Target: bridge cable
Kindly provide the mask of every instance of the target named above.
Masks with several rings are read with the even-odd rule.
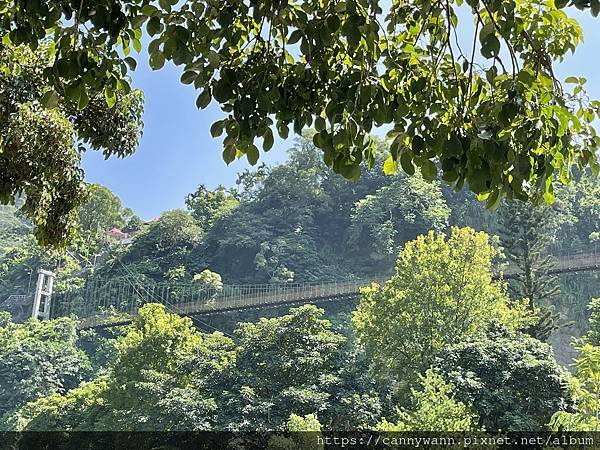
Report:
[[[178,314],[189,318],[198,325],[199,324],[209,328],[213,330],[218,331],[227,336],[235,340],[234,336],[199,319],[191,315],[186,313],[178,307],[162,297],[163,296],[158,295],[159,300],[161,301],[163,305],[168,306]],[[152,300],[153,296],[143,285],[137,278],[136,280],[136,275],[119,260],[118,261],[119,263],[125,270],[130,276],[136,282],[140,285],[141,289],[145,291],[146,295]],[[130,281],[128,276],[126,279],[135,291],[141,296],[136,286]]]

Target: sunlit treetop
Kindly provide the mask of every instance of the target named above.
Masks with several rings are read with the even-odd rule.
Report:
[[[595,152],[600,141],[592,126],[600,111],[600,102],[590,100],[584,90],[585,79],[578,76],[557,80],[552,66],[574,51],[583,38],[581,28],[562,8],[571,5],[599,14],[600,0],[434,0],[395,0],[388,2],[369,0],[185,0],[50,0],[0,0],[0,32],[5,43],[35,47],[45,39],[52,39],[56,54],[44,75],[54,90],[44,100],[60,97],[85,107],[92,93],[103,91],[107,104],[112,105],[118,92],[128,92],[127,72],[136,68],[136,55],[147,41],[141,37],[147,32],[151,68],[160,69],[168,61],[182,67],[182,82],[198,88],[197,106],[202,109],[214,101],[223,109],[224,118],[211,126],[213,137],[224,135],[223,158],[227,163],[245,155],[251,164],[258,162],[260,150],[267,151],[273,146],[275,132],[283,138],[314,127],[314,143],[323,151],[324,162],[349,179],[359,178],[362,160],[372,165],[374,147],[368,133],[379,126],[388,125],[392,141],[386,171],[403,170],[410,174],[419,170],[427,180],[440,177],[460,190],[465,185],[494,207],[502,196],[524,199],[553,201],[552,181],[569,182],[576,167],[590,166],[597,171]],[[471,32],[468,42],[458,38]]]

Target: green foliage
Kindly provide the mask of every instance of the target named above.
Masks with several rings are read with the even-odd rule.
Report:
[[[573,378],[570,387],[571,394],[575,404],[575,412],[561,411],[557,411],[552,417],[550,424],[553,430],[576,431],[596,431],[600,430],[600,422],[599,418],[600,412],[600,347],[589,344],[584,344],[576,349],[579,351],[579,356],[575,361],[577,369],[576,377]]]
[[[123,273],[123,264],[128,266],[128,270],[134,273],[140,272],[145,275],[153,278],[158,281],[164,277],[169,278],[169,270],[183,266],[187,277],[190,277],[187,267],[191,253],[201,242],[203,231],[194,218],[184,211],[180,210],[173,210],[164,213],[156,220],[151,223],[136,235],[132,243],[122,254],[117,256],[108,270],[108,274]]]
[[[169,61],[182,67],[181,81],[198,89],[197,107],[204,108],[214,99],[227,115],[210,127],[213,137],[224,135],[223,159],[228,163],[244,154],[252,165],[259,159],[258,139],[266,152],[273,146],[275,132],[285,139],[291,126],[297,135],[312,125],[317,131],[313,138],[328,165],[349,179],[359,177],[361,160],[372,162],[372,145],[366,134],[375,126],[390,124],[392,129],[391,165],[413,174],[418,168],[427,180],[438,174],[459,189],[465,184],[493,206],[501,196],[552,200],[552,180],[570,181],[575,165],[597,167],[595,155],[599,141],[591,124],[598,115],[598,102],[587,100],[582,77],[568,77],[564,86],[555,78],[552,65],[575,50],[584,37],[577,22],[560,9],[570,3],[598,14],[598,1],[577,0],[552,2],[510,1],[471,1],[460,18],[456,11],[461,2],[435,3],[417,0],[393,3],[384,13],[382,1],[353,0],[334,4],[315,2],[263,2],[258,4],[218,1],[214,3],[139,0],[108,4],[5,1],[0,19],[0,33],[4,43],[33,48],[52,37],[55,55],[43,77],[54,90],[40,98],[51,105],[64,96],[74,106],[83,109],[103,90],[105,103],[114,108],[120,94],[130,90],[126,75],[138,64],[130,51],[141,52],[143,29],[153,38],[147,44],[151,68],[160,69]],[[451,38],[474,21],[473,51],[468,54]]]
[[[194,346],[199,345],[200,337],[189,319],[183,319],[173,314],[165,313],[163,305],[149,304],[141,308],[133,323],[132,328],[118,343],[117,347],[118,353],[113,374],[117,382],[127,383],[136,381],[142,370],[155,370],[175,375],[178,360],[189,354]]]
[[[389,184],[379,189],[375,192],[357,201],[352,212],[349,245],[358,246],[361,250],[366,246],[373,260],[384,260],[388,265],[397,253],[402,243],[415,238],[421,231],[430,229],[442,232],[446,225],[450,212],[444,200],[438,183],[430,183],[425,181],[418,175],[410,178],[405,176],[397,177]]]
[[[85,203],[86,195],[80,161],[85,143],[95,150],[103,150],[106,157],[115,154],[122,156],[134,153],[140,134],[143,97],[140,92],[120,93],[115,97],[114,104],[109,108],[101,91],[87,90],[81,85],[71,85],[58,92],[53,89],[57,86],[48,79],[49,66],[57,62],[56,55],[57,46],[42,42],[30,48],[12,43],[3,27],[9,19],[10,8],[20,8],[15,5],[9,6],[4,3],[0,5],[0,20],[3,24],[0,28],[3,43],[0,49],[0,131],[3,137],[0,147],[0,204],[14,203],[18,196],[25,196],[19,210],[32,220],[38,243],[48,245],[62,245],[73,236],[77,209]],[[74,93],[78,94],[77,101],[72,102]]]
[[[448,213],[438,184],[400,175],[384,176],[382,169],[389,145],[381,141],[374,155],[376,170],[366,173],[357,183],[349,183],[340,176],[329,172],[313,144],[304,138],[291,152],[288,163],[271,168],[263,166],[256,172],[243,172],[238,179],[240,205],[227,216],[216,222],[205,238],[205,246],[198,249],[198,259],[207,255],[207,265],[222,274],[225,279],[240,282],[271,282],[276,283],[349,278],[353,273],[360,276],[388,270],[392,249],[381,250],[380,230],[384,229],[394,236],[393,247],[397,249],[404,241],[427,231],[429,226],[443,227]],[[405,194],[410,197],[403,201],[399,194]]]
[[[288,314],[270,319],[261,319],[257,322],[240,324],[235,333],[238,339],[236,370],[236,380],[229,393],[231,397],[226,402],[226,408],[232,416],[230,428],[242,430],[283,430],[287,428],[286,422],[291,414],[303,415],[316,414],[324,429],[341,430],[353,430],[362,425],[374,426],[381,414],[381,398],[383,390],[368,373],[369,359],[346,341],[344,336],[333,331],[330,322],[323,319],[323,311],[311,305],[291,309]]]
[[[539,320],[529,328],[529,332],[535,337],[546,340],[557,327],[558,317],[551,305],[550,301],[560,292],[556,276],[549,274],[554,267],[553,257],[548,254],[548,241],[558,233],[551,208],[545,206],[535,207],[520,202],[512,201],[504,204],[500,212],[500,222],[501,228],[500,239],[508,260],[514,269],[518,270],[510,284],[515,298],[526,298],[532,311],[539,310]]]
[[[323,311],[311,305],[307,305],[290,310],[290,314],[272,319],[262,319],[256,323],[242,323],[236,331],[238,341],[237,364],[240,385],[233,409],[241,412],[240,427],[244,429],[277,429],[285,422],[291,413],[306,414],[324,411],[331,395],[329,391],[337,381],[329,375],[333,371],[336,354],[344,343],[344,337],[331,331],[331,325],[329,321],[322,319]]]
[[[200,185],[194,193],[188,195],[185,202],[192,215],[199,223],[203,230],[207,230],[211,228],[217,220],[231,213],[232,210],[238,206],[238,201],[235,195],[235,191],[227,192],[223,186],[219,186],[215,191],[209,191],[204,185]]]
[[[576,223],[573,231],[579,242],[584,246],[594,241],[594,235],[598,241],[600,230],[600,177],[585,171],[574,185],[570,186],[570,191],[572,191],[572,197],[571,202],[574,216],[576,217]]]
[[[137,232],[138,224],[141,220],[134,214],[132,210],[123,206],[119,198],[109,189],[104,186],[96,184],[87,185],[87,198],[84,204],[77,209],[78,219],[77,228],[78,238],[75,244],[83,255],[88,259],[102,253],[106,244],[106,234],[111,228],[128,229]]]
[[[105,370],[92,381],[68,392],[49,396],[24,406],[10,417],[10,428],[20,430],[102,430],[278,430],[282,431],[321,430],[315,414],[323,414],[323,426],[355,428],[361,423],[374,426],[381,410],[377,393],[368,377],[364,358],[360,359],[345,346],[345,337],[332,331],[329,321],[322,319],[323,311],[311,305],[291,310],[289,314],[273,319],[263,319],[256,323],[241,324],[236,332],[237,344],[220,333],[203,334],[194,329],[189,319],[167,313],[161,305],[149,304],[140,309],[140,315],[113,346],[117,354]]]
[[[235,353],[232,341],[221,334],[203,335],[194,328],[189,319],[165,312],[163,305],[149,304],[141,308],[139,316],[123,337],[119,338],[115,346],[117,354],[106,373],[92,381],[64,395],[51,396],[28,405],[17,414],[12,422],[16,429],[33,430],[45,429],[56,430],[68,429],[79,430],[207,430],[214,426],[217,414],[216,396],[221,393],[223,374],[235,361]]]
[[[9,249],[16,246],[21,242],[27,238],[31,231],[31,227],[29,223],[17,214],[17,207],[9,205],[0,205],[0,258],[2,258]]]
[[[162,214],[160,218],[150,224],[146,231],[136,238],[130,250],[131,253],[140,252],[148,256],[159,257],[175,253],[176,254],[194,247],[199,241],[201,236],[202,230],[190,215],[180,210],[173,210]]]
[[[197,289],[217,292],[233,282],[273,282],[342,279],[385,273],[388,248],[401,249],[394,276],[385,286],[366,288],[354,320],[356,337],[347,322],[353,302],[340,302],[326,305],[333,325],[317,307],[252,311],[230,316],[230,322],[254,320],[261,315],[278,316],[224,329],[236,335],[233,340],[219,333],[205,334],[194,329],[191,321],[166,312],[160,305],[144,305],[135,324],[122,330],[80,333],[75,344],[58,344],[48,353],[54,360],[38,362],[29,354],[1,358],[10,387],[2,391],[21,398],[3,418],[5,428],[20,430],[271,430],[283,432],[302,429],[341,430],[381,427],[391,430],[448,429],[540,429],[555,410],[573,412],[564,384],[568,377],[556,366],[550,347],[515,331],[530,325],[533,319],[525,301],[510,301],[503,282],[492,281],[492,262],[497,252],[485,234],[468,229],[452,229],[448,238],[438,233],[448,224],[466,223],[499,233],[496,218],[469,195],[450,196],[437,182],[427,182],[422,176],[386,175],[388,144],[382,143],[372,152],[375,171],[367,172],[353,184],[326,169],[318,149],[303,139],[285,164],[240,175],[237,194],[220,192],[198,191],[193,207],[213,218],[206,229],[193,215],[195,210],[170,212],[144,226],[105,189],[93,186],[88,212],[92,230],[96,219],[140,228],[131,245],[103,247],[93,271],[88,257],[95,248],[81,238],[65,251],[41,251],[26,231],[28,223],[8,207],[6,253],[0,257],[0,302],[7,294],[27,292],[29,273],[39,267],[58,268],[57,292],[71,291],[83,300],[84,274],[109,301],[120,281],[170,282],[169,299],[174,300],[178,283],[196,283]],[[539,226],[548,240],[562,235],[574,237],[560,246],[561,251],[591,240],[597,225],[594,198],[597,180],[588,174],[579,174],[584,184],[557,189],[549,225]],[[561,275],[562,295],[555,301],[583,317],[582,303],[597,292],[597,274]],[[59,372],[52,372],[50,388],[40,393],[24,382],[16,391],[11,387],[25,372],[35,379],[42,364],[68,365],[69,379],[58,386]],[[280,448],[299,448],[309,443],[293,433],[290,439],[259,443]],[[588,342],[594,342],[596,308],[594,301]],[[45,327],[41,326],[33,337],[41,341],[30,348],[45,345]],[[213,317],[201,319],[218,329],[225,320]],[[138,445],[152,448],[163,444],[147,438]],[[581,406],[577,410],[588,421],[593,408]],[[5,316],[0,314],[0,329],[13,327]],[[409,243],[405,242],[430,228],[438,229]],[[148,301],[143,292],[126,302]],[[16,349],[19,334],[7,338]],[[580,398],[594,387],[587,384]]]
[[[88,185],[87,191],[88,193],[88,199],[78,210],[79,224],[83,231],[96,234],[102,232],[108,231],[112,227],[122,228],[126,225],[126,221],[130,219],[120,200],[114,193],[104,186],[96,184]]]
[[[286,425],[287,430],[291,432],[312,432],[321,431],[321,426],[316,416],[311,414],[304,416],[299,416],[295,414],[291,414],[289,419]]]
[[[410,410],[400,409],[396,412],[398,417],[395,422],[389,422],[385,419],[377,426],[377,430],[385,432],[405,432],[409,431],[450,432],[480,431],[477,425],[477,415],[471,406],[456,399],[452,384],[448,383],[438,374],[431,370],[427,370],[424,376],[420,376],[420,390],[413,389],[412,393],[414,405]]]
[[[490,327],[485,336],[450,345],[436,355],[432,367],[454,386],[456,399],[472,405],[479,417],[478,425],[491,432],[496,430],[511,431],[541,431],[554,411],[568,409],[570,400],[567,385],[570,377],[566,371],[555,362],[553,351],[550,346],[522,333],[512,331],[494,322]]]
[[[589,321],[589,329],[584,338],[586,342],[592,345],[596,346],[600,346],[600,298],[592,298],[588,306],[590,312]]]
[[[12,413],[29,402],[55,393],[62,394],[76,387],[88,375],[91,368],[88,358],[76,345],[78,337],[75,320],[64,318],[43,322],[30,320],[22,324],[16,324],[4,318],[0,323],[0,422],[6,422]]]
[[[11,430],[26,430],[37,431],[60,430],[73,430],[90,431],[95,429],[97,416],[105,412],[103,396],[106,389],[106,383],[104,379],[100,378],[90,382],[85,382],[63,395],[59,394],[54,394],[39,399],[26,405],[9,418],[8,423]]]
[[[294,272],[280,263],[289,253],[291,249],[288,241],[283,239],[278,239],[271,243],[265,242],[260,245],[260,248],[254,259],[255,266],[257,271],[265,273],[268,277],[268,282],[275,284],[290,282],[294,281]]]
[[[112,327],[114,328],[97,331],[92,329],[81,330],[79,334],[78,347],[84,351],[89,358],[92,369],[92,375],[96,377],[105,373],[114,359],[117,352],[116,345],[118,338],[125,333],[124,327]]]
[[[492,280],[491,264],[495,253],[488,241],[488,236],[482,232],[476,232],[469,228],[452,228],[450,237],[432,232],[406,244],[398,257],[395,275],[382,286],[374,284],[364,289],[353,320],[358,336],[380,371],[394,379],[401,379],[424,366],[434,353],[449,345],[458,343],[467,338],[482,335],[491,321],[498,320],[510,327],[517,328],[527,323],[529,319],[524,313],[524,304],[516,302],[511,304],[502,284]]]
[[[193,276],[193,282],[199,285],[200,290],[207,290],[216,292],[220,292],[223,288],[223,284],[221,275],[206,269],[201,272]]]
[[[299,416],[295,414],[291,414],[285,426],[286,431],[292,433],[292,437],[287,438],[282,436],[274,436],[269,439],[268,446],[268,450],[310,450],[315,449],[320,450],[324,449],[323,444],[319,444],[318,439],[320,437],[321,425],[316,416],[311,414],[304,416]]]
[[[57,276],[57,280],[54,286],[54,292],[59,293],[68,291],[79,286],[82,280],[76,276],[81,269],[85,258],[80,258],[76,248],[70,248],[71,252],[60,249],[44,249],[39,247],[32,235],[28,235],[20,241],[16,242],[14,247],[8,249],[7,253],[0,259],[0,298],[4,298],[12,294],[32,294],[35,286],[38,268],[53,268]]]

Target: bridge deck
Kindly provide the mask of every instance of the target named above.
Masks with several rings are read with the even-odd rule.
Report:
[[[231,311],[271,307],[289,304],[298,304],[356,297],[359,293],[361,287],[368,285],[369,281],[359,280],[346,282],[335,282],[319,284],[304,284],[278,287],[274,289],[273,286],[263,287],[256,286],[258,292],[228,297],[204,299],[190,302],[176,303],[162,302],[172,312],[182,315],[207,315]],[[574,271],[584,271],[600,269],[600,258],[594,254],[588,255],[570,255],[556,260],[551,273],[556,274]],[[117,317],[109,314],[99,314],[83,319],[79,328],[97,328],[129,323],[137,313],[138,308],[133,308],[126,316],[121,315]],[[515,278],[519,272],[508,269],[500,275],[494,276],[495,279],[508,279]],[[375,281],[381,283],[386,279],[382,277],[378,277]]]
[[[227,285],[219,290],[202,290],[196,285],[154,284],[150,285],[134,280],[103,280],[93,279],[85,288],[67,295],[57,295],[52,301],[52,318],[73,314],[81,318],[79,328],[103,328],[128,323],[136,316],[140,307],[147,303],[163,303],[168,310],[181,315],[207,315],[230,311],[272,307],[281,305],[300,304],[345,298],[355,298],[359,293],[361,287],[370,284],[372,280],[358,280],[320,283],[305,283],[278,285],[243,285],[235,286]],[[554,259],[553,274],[600,270],[600,253],[595,247],[584,254],[564,255]],[[502,273],[493,277],[496,279],[509,279],[517,277],[519,273],[508,266]],[[373,280],[381,283],[385,281],[386,277],[377,277]],[[13,295],[10,300],[22,297]]]
[[[276,290],[267,291],[252,295],[240,295],[232,297],[205,299],[200,301],[172,304],[174,303],[165,303],[166,308],[172,312],[182,315],[207,315],[231,311],[270,307],[291,304],[298,304],[353,297],[358,295],[361,287],[368,285],[368,281],[361,280],[357,281],[301,285],[286,287]],[[110,315],[97,315],[83,319],[80,323],[80,328],[97,328],[129,323],[137,313],[137,308],[134,308],[127,317]],[[384,281],[381,279],[373,281]]]

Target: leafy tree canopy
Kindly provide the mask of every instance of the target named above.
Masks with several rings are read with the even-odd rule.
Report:
[[[289,314],[278,318],[262,319],[256,323],[241,323],[236,331],[238,339],[237,369],[240,373],[240,386],[239,391],[244,395],[238,396],[239,410],[243,411],[241,427],[253,429],[270,429],[281,426],[292,412],[305,414],[324,411],[331,394],[329,390],[337,380],[324,374],[333,372],[336,353],[340,350],[345,340],[343,336],[333,332],[329,321],[322,319],[323,311],[311,305],[291,309]]]
[[[357,364],[355,354],[344,346],[346,337],[331,330],[330,322],[322,318],[324,311],[310,305],[290,310],[289,314],[276,318],[241,324],[236,332],[238,343],[220,333],[204,334],[195,329],[191,320],[166,312],[163,305],[148,304],[140,308],[140,314],[114,345],[115,354],[105,371],[88,383],[69,385],[71,391],[55,390],[56,395],[30,397],[16,406],[7,419],[11,429],[24,430],[275,430],[287,431],[319,430],[321,426],[329,428],[347,427],[353,429],[360,425],[374,426],[381,413],[381,407],[377,393],[363,363]],[[18,373],[17,368],[11,367],[9,374]],[[307,415],[300,419],[293,414]]]
[[[589,304],[588,308],[590,312],[589,319],[589,329],[584,338],[585,342],[595,346],[600,346],[600,298],[592,298]]]
[[[84,204],[86,197],[79,157],[86,147],[96,150],[103,150],[105,157],[116,155],[121,157],[134,153],[140,134],[143,99],[141,92],[121,90],[109,99],[99,90],[81,91],[76,103],[69,101],[75,86],[65,87],[59,94],[52,89],[53,83],[48,76],[51,66],[60,59],[61,44],[44,41],[30,47],[13,45],[8,35],[7,24],[20,9],[29,7],[24,4],[0,2],[0,34],[2,41],[0,48],[0,132],[3,138],[0,144],[0,203],[14,203],[18,196],[24,196],[24,201],[20,208],[33,222],[35,236],[40,243],[54,245],[64,243],[74,230],[77,207]],[[45,5],[45,2],[29,2],[27,5]]]
[[[530,327],[529,331],[531,335],[542,340],[547,339],[553,330],[558,327],[558,316],[548,305],[549,301],[558,295],[560,291],[558,285],[557,278],[550,273],[554,266],[554,261],[548,253],[548,243],[556,230],[552,209],[545,205],[536,207],[516,201],[508,201],[503,204],[499,214],[499,223],[501,227],[500,242],[507,258],[512,267],[519,269],[510,282],[511,289],[515,298],[526,298],[532,312],[537,308],[540,312],[540,321]]]
[[[541,430],[556,410],[566,411],[569,406],[569,393],[567,387],[570,378],[566,370],[557,364],[550,346],[522,333],[511,331],[497,323],[492,323],[484,336],[449,346],[435,356],[432,368],[443,375],[443,378],[454,386],[457,400],[472,404],[478,415],[478,425],[491,432],[498,430],[511,431]]]
[[[600,9],[597,0],[561,0],[554,2],[517,0],[395,1],[384,11],[382,2],[374,0],[316,1],[187,1],[165,0],[81,1],[77,2],[5,0],[0,5],[0,34],[4,43],[20,49],[26,45],[36,49],[49,38],[54,56],[41,73],[50,90],[37,93],[47,106],[64,97],[81,108],[102,91],[109,106],[120,92],[128,93],[127,72],[137,65],[131,51],[141,52],[144,29],[151,38],[147,47],[152,68],[161,69],[167,60],[183,68],[182,81],[199,89],[197,104],[202,109],[214,99],[227,116],[210,127],[214,136],[225,134],[223,157],[227,163],[244,154],[252,164],[260,158],[256,140],[261,137],[265,152],[273,146],[275,130],[281,137],[288,137],[290,125],[297,134],[314,125],[314,143],[321,149],[327,165],[349,178],[359,177],[361,160],[372,162],[372,146],[367,134],[375,125],[391,124],[393,140],[388,168],[399,167],[412,174],[418,167],[427,180],[437,176],[436,157],[441,163],[441,176],[459,189],[465,184],[492,205],[502,196],[552,200],[552,179],[571,180],[574,165],[597,167],[594,153],[600,141],[591,125],[598,114],[599,102],[588,101],[583,90],[585,79],[571,76],[564,87],[553,74],[553,65],[575,49],[583,37],[581,27],[561,9],[571,4],[597,15]],[[472,44],[462,45],[457,36],[474,24]],[[48,112],[43,113],[61,129],[67,126]],[[25,107],[18,113],[29,117],[33,113]]]
[[[183,276],[190,275],[185,269],[189,261],[190,252],[200,244],[203,232],[197,221],[189,214],[182,210],[172,210],[164,213],[157,219],[151,222],[139,233],[135,237],[132,243],[121,255],[117,255],[110,268],[107,268],[109,274],[118,274],[123,272],[123,263],[129,264],[128,271],[141,272],[159,280],[163,277],[167,279],[179,279]]]
[[[553,430],[584,431],[596,431],[600,430],[600,401],[597,394],[600,390],[600,347],[589,344],[583,344],[577,348],[579,352],[579,356],[575,361],[577,370],[576,375],[572,380],[570,386],[571,395],[575,403],[575,411],[569,411],[559,410],[552,417],[550,424]]]
[[[485,233],[466,228],[461,229],[453,227],[449,237],[432,232],[406,244],[398,257],[395,275],[382,286],[375,283],[364,289],[358,306],[352,320],[359,338],[382,372],[397,380],[418,370],[438,351],[447,345],[459,342],[469,337],[483,335],[489,323],[496,319],[512,328],[518,328],[528,323],[530,319],[525,312],[523,303],[510,301],[503,284],[492,279],[491,263],[495,253]]]
[[[87,186],[88,199],[78,210],[79,225],[84,231],[95,234],[107,231],[112,227],[116,227],[123,228],[134,215],[133,211],[128,208],[124,208],[120,200],[111,190],[104,186],[97,184],[92,184]]]
[[[360,247],[368,244],[372,260],[385,260],[386,265],[392,263],[391,257],[396,255],[401,244],[416,237],[422,230],[429,229],[441,232],[446,227],[450,211],[445,202],[438,184],[427,183],[419,174],[412,177],[401,176],[396,178],[387,185],[378,189],[375,193],[357,201],[352,211],[349,244]]]
[[[56,393],[63,394],[67,391],[76,387],[89,373],[91,368],[89,360],[83,351],[77,348],[76,344],[78,337],[76,330],[76,321],[67,317],[47,322],[30,320],[22,324],[14,324],[5,313],[0,313],[0,418],[15,409],[22,407],[28,402]]]
[[[204,335],[197,331],[189,318],[183,318],[165,311],[162,305],[150,304],[140,308],[139,316],[115,345],[116,353],[107,372],[88,383],[83,384],[63,395],[51,395],[29,404],[11,416],[10,421],[14,429],[43,430],[91,430],[95,429],[118,430],[208,430],[215,423],[217,412],[216,394],[222,394],[222,387],[217,387],[223,378],[223,371],[235,363],[235,350],[232,341],[219,333]]]
[[[216,221],[230,213],[239,203],[237,199],[234,191],[227,191],[223,186],[219,186],[215,191],[208,190],[204,185],[200,185],[196,191],[188,195],[185,201],[188,208],[191,214],[199,223],[204,230],[209,230]]]
[[[268,450],[323,450],[324,445],[319,442],[316,433],[321,431],[321,425],[318,419],[315,415],[311,414],[304,416],[299,416],[295,414],[291,414],[286,424],[286,431],[292,433],[292,437],[285,437],[280,435],[276,435],[270,438],[267,445]]]
[[[388,432],[425,431],[432,432],[436,431],[453,432],[477,431],[477,415],[471,406],[463,403],[455,398],[453,386],[432,370],[427,370],[424,376],[420,376],[420,389],[413,389],[414,406],[411,410],[399,409],[397,413],[398,419],[394,422],[390,422],[385,419],[377,426],[377,430]]]

